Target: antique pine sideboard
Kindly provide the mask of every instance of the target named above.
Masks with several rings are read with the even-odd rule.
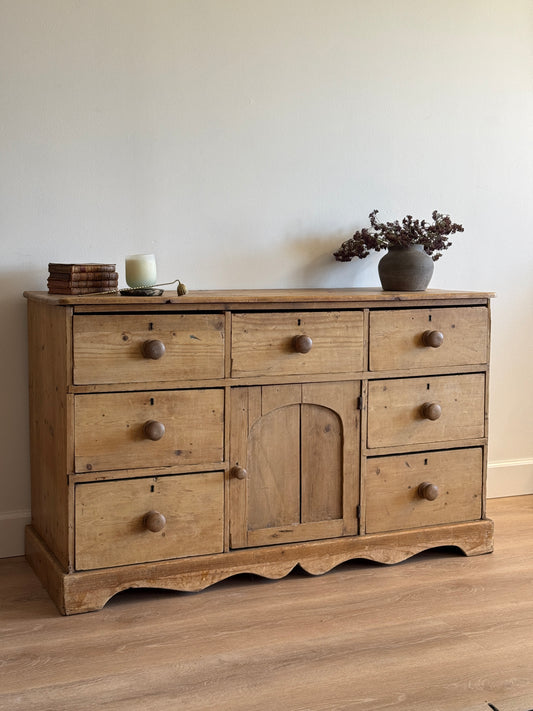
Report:
[[[298,565],[311,574],[323,574],[347,559],[362,558],[393,564],[426,549],[454,545],[469,556],[492,551],[494,526],[485,514],[490,307],[491,293],[434,291],[386,292],[377,289],[207,290],[150,297],[110,295],[62,296],[28,291],[32,520],[25,537],[27,558],[63,614],[99,610],[113,594],[130,587],[155,587],[194,592],[242,571],[279,579]]]

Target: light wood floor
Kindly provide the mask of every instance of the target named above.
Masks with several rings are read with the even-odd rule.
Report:
[[[496,552],[470,559],[449,550],[425,553],[392,567],[362,562],[347,563],[320,578],[294,573],[279,582],[245,576],[226,581],[201,593],[185,594],[160,591],[127,591],[113,598],[101,612],[61,618],[23,558],[0,559],[0,709],[30,711],[221,711],[323,711],[400,709],[404,711],[489,711],[489,702],[502,711],[528,711],[533,708],[533,495],[488,501],[489,514],[496,524]]]

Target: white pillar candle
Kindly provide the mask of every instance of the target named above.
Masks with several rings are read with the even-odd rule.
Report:
[[[133,288],[144,287],[150,287],[154,285],[157,280],[156,263],[154,254],[137,254],[126,257],[125,265],[126,267],[126,281],[129,287]]]

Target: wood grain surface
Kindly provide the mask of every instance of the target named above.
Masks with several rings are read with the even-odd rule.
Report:
[[[275,583],[251,577],[230,579],[197,594],[136,590],[119,594],[99,613],[62,617],[23,558],[0,559],[0,709],[42,711],[206,711],[379,711],[386,708],[410,711],[489,711],[489,701],[501,711],[527,711],[533,708],[533,556],[533,496],[488,501],[488,514],[496,523],[496,548],[493,554],[467,558],[448,551],[430,551],[404,563],[388,567],[366,562],[348,563],[319,578],[296,572]]]
[[[187,556],[217,553],[223,550],[224,477],[222,471],[203,473],[77,484],[75,500],[76,540],[76,569],[82,570]],[[165,522],[159,532],[149,531],[144,521],[147,514],[154,511],[163,516]]]
[[[230,482],[231,514],[230,531],[233,548],[326,538],[356,533],[357,452],[359,413],[356,408],[360,387],[358,383],[350,381],[334,383],[314,383],[245,388],[239,389],[233,398],[231,460],[233,465],[244,467],[248,474],[245,480],[232,478]]]
[[[74,384],[119,383],[145,383],[150,381],[192,380],[198,378],[210,379],[224,377],[224,320],[221,314],[152,314],[146,315],[76,315],[73,322]],[[143,354],[143,345],[153,340],[163,345],[164,354],[155,360]]]
[[[481,438],[485,435],[485,375],[480,373],[447,376],[373,381],[368,385],[368,447],[372,448],[401,445]],[[423,409],[426,403],[436,403],[441,408],[442,414],[435,420],[424,418]]]
[[[370,458],[367,463],[365,488],[366,492],[366,533],[396,530],[411,527],[479,519],[481,515],[482,499],[482,448],[470,448],[437,452]],[[419,486],[425,482],[437,487],[435,500],[427,500],[419,495]]]
[[[75,470],[80,472],[87,471],[98,471],[149,466],[171,466],[176,463],[185,464],[197,464],[208,461],[222,461],[224,452],[224,390],[217,389],[167,391],[148,391],[79,395],[75,398]],[[145,426],[150,421],[160,422],[164,427],[164,435],[156,441],[147,436]]]
[[[482,364],[488,360],[488,310],[482,307],[434,308],[397,311],[378,311],[370,314],[370,370],[377,371],[410,368],[461,365],[466,364]],[[435,331],[442,336],[442,344],[436,347],[431,347],[424,344],[423,333]]]
[[[347,301],[354,303],[386,302],[388,307],[391,299],[400,304],[424,303],[430,300],[439,300],[443,306],[449,299],[457,306],[457,299],[476,300],[482,303],[495,296],[493,292],[451,291],[436,289],[428,289],[423,292],[391,292],[376,288],[358,288],[264,289],[194,290],[189,290],[185,297],[179,297],[175,291],[168,290],[158,297],[150,297],[111,295],[74,296],[52,295],[45,292],[25,291],[24,295],[28,300],[37,301],[53,305],[98,306],[105,310],[109,306],[115,313],[122,305],[131,310],[131,306],[151,308],[154,304],[179,304],[180,308],[187,309],[187,305],[209,304],[210,306],[222,304],[234,305],[245,302],[247,306],[252,303],[262,304],[269,303],[269,308],[276,303],[285,305],[308,303],[343,303]]]
[[[363,367],[363,315],[361,311],[303,312],[302,311],[279,313],[233,313],[232,318],[232,377],[237,378],[249,376],[330,373],[331,374],[359,372]],[[310,351],[298,352],[292,340],[302,336],[311,338]]]

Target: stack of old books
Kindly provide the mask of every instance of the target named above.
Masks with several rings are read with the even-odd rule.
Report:
[[[99,264],[95,263],[73,264],[49,263],[48,293],[72,295],[90,294],[118,290],[118,275],[115,264]]]

